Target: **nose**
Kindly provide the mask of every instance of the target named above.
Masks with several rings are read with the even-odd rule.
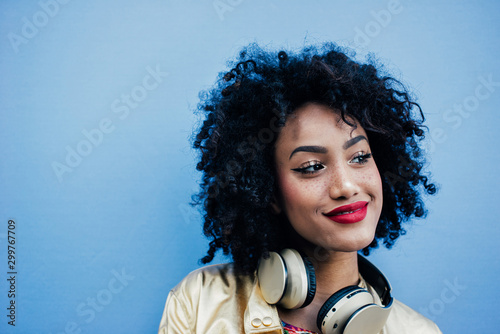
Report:
[[[354,172],[347,166],[337,166],[334,170],[331,176],[329,194],[332,199],[348,199],[359,193],[359,184]]]

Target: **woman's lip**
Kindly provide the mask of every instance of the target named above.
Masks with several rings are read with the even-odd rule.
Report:
[[[363,201],[359,201],[354,203],[342,206],[335,209],[324,215],[329,219],[342,224],[350,224],[358,222],[362,220],[366,217],[367,211],[368,202]]]
[[[336,215],[349,212],[358,210],[363,208],[363,207],[367,206],[368,202],[364,201],[359,201],[350,204],[339,207],[333,210],[326,214],[327,216]]]

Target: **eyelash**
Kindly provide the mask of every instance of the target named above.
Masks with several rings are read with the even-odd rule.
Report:
[[[298,172],[302,174],[312,174],[320,170],[325,168],[324,164],[319,161],[310,161],[305,164],[307,164],[306,166],[293,169],[292,170],[296,172]],[[311,168],[313,168],[313,170],[307,170]]]
[[[325,165],[319,161],[309,161],[306,166],[292,169],[292,171],[298,172],[302,174],[311,174],[316,173],[316,172],[325,168]],[[370,153],[366,153],[364,154],[360,152],[360,154],[354,157],[349,163],[353,163],[361,165],[368,163],[370,158],[372,158],[372,154]],[[314,170],[308,170],[312,168]]]
[[[359,159],[359,161],[354,163],[356,163],[362,165],[368,163],[368,159],[372,158],[372,154],[370,153],[362,154],[361,152],[361,154],[354,157],[350,162],[352,162],[356,159]]]

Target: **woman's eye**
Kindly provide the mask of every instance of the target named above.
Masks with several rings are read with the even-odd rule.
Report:
[[[350,163],[360,164],[364,164],[368,162],[368,161],[372,156],[372,154],[370,153],[365,153],[367,154],[360,153],[351,160]]]
[[[316,172],[325,168],[325,167],[322,163],[318,162],[309,162],[307,166],[296,168],[291,170],[304,174],[311,174]]]

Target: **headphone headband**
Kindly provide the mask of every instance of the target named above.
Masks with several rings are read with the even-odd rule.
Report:
[[[383,273],[374,265],[368,260],[364,257],[358,254],[358,265],[359,271],[362,277],[372,286],[379,296],[381,300],[383,305],[386,306],[391,302],[392,298],[390,293],[391,291],[391,286],[389,282]]]

